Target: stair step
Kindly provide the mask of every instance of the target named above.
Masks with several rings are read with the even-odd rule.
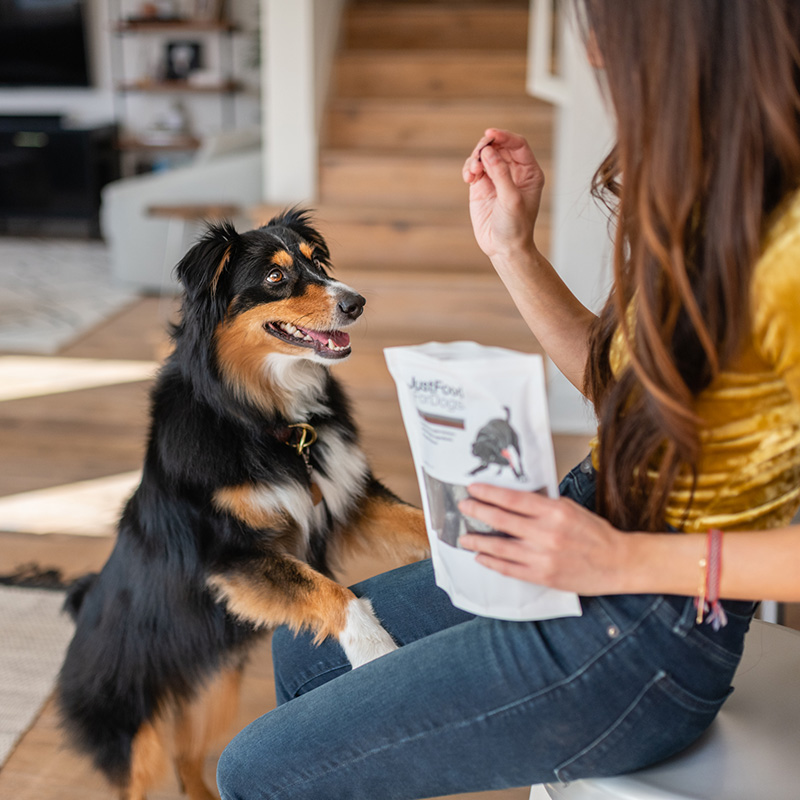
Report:
[[[399,232],[417,230],[427,227],[435,229],[449,227],[471,232],[471,225],[468,209],[464,203],[457,206],[394,205],[334,204],[321,202],[313,205],[310,209],[313,225],[334,235],[340,226],[361,225],[368,229],[391,228]],[[265,224],[269,219],[285,210],[284,206],[272,204],[263,204],[250,210],[251,219],[255,225]]]
[[[482,49],[488,48],[524,51],[527,46],[528,22],[528,4],[498,2],[494,4],[421,4],[396,2],[361,4],[350,8],[345,20],[343,44],[345,48],[417,49],[421,48]]]
[[[373,153],[365,151],[326,150],[321,153],[319,197],[322,202],[328,204],[340,203],[402,206],[419,204],[429,206],[465,205],[468,189],[460,176],[464,157]]]
[[[344,270],[363,269],[373,271],[407,269],[429,270],[433,265],[439,271],[492,272],[491,264],[475,243],[466,205],[459,209],[403,208],[384,208],[338,205],[320,205],[314,210],[313,221],[327,241],[331,251],[336,274]],[[274,206],[263,206],[254,211],[254,225],[264,224],[280,210]]]
[[[418,206],[386,207],[347,205],[319,205],[313,211],[313,223],[325,237],[331,250],[336,274],[344,270],[409,270],[478,273],[493,273],[491,264],[475,243],[466,203],[458,208],[435,208]],[[251,211],[254,226],[263,225],[283,209],[279,206],[263,205]],[[543,208],[539,227],[545,232],[549,229],[548,210]],[[537,245],[541,248],[548,247],[550,243],[537,236]]]
[[[522,98],[511,101],[417,100],[351,99],[335,100],[330,103],[326,115],[324,137],[325,146],[333,148],[388,149],[402,149],[415,152],[456,152],[466,157],[487,127],[496,127],[515,131],[526,137],[537,150],[549,151],[552,136],[553,110],[549,104],[530,98]]]
[[[333,204],[320,202],[311,205],[309,209],[314,225],[334,225],[345,222],[355,222],[369,226],[384,224],[404,229],[424,224],[435,226],[448,225],[457,225],[470,226],[468,212],[465,206],[453,207],[434,207],[417,204],[409,205],[399,205]],[[249,209],[253,223],[258,225],[265,224],[270,218],[287,210],[285,205],[266,203]],[[414,0],[421,2],[438,2],[438,0]]]
[[[339,222],[331,226],[328,240],[339,265],[344,269],[396,270],[400,269],[428,271],[432,270],[459,273],[494,273],[490,261],[477,245],[470,224],[431,225],[423,222],[404,228],[385,223],[372,224]],[[539,247],[549,247],[549,241],[536,241]]]
[[[465,206],[468,188],[460,175],[466,155],[387,154],[362,151],[326,150],[321,153],[319,199],[326,204],[346,203],[358,205],[371,204],[382,206]],[[547,174],[550,159],[543,157],[540,161]]]
[[[409,97],[418,98],[445,97],[470,99],[491,98],[526,98],[526,56],[525,52],[483,51],[397,51],[365,50],[356,52],[344,52],[337,57],[334,70],[332,95],[339,97]]]

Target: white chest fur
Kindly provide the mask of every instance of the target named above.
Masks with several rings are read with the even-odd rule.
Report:
[[[363,493],[369,473],[366,457],[357,446],[345,440],[341,433],[334,427],[320,426],[317,431],[317,440],[312,446],[312,469],[309,481],[262,482],[248,486],[236,494],[237,507],[254,527],[291,527],[301,535],[297,543],[297,556],[303,556],[312,533],[324,531],[331,518],[335,524],[345,522]],[[316,484],[322,496],[322,502],[316,502],[311,484]],[[221,507],[226,507],[225,498],[217,498]]]
[[[315,446],[314,461],[318,462],[324,474],[318,469],[312,469],[312,479],[320,488],[325,505],[335,521],[340,522],[346,518],[355,500],[361,496],[367,481],[368,469],[366,458],[360,448],[344,440],[339,432],[334,429],[321,428],[318,432],[319,439]]]
[[[308,481],[274,483],[267,481],[249,487],[242,499],[245,505],[267,517],[286,520],[294,524],[305,541],[304,548],[313,532],[322,531],[331,518],[336,524],[345,521],[363,492],[368,478],[369,471],[366,459],[359,447],[347,441],[336,426],[316,423],[316,436],[309,452],[312,465],[310,481],[318,487],[323,501],[316,504]],[[266,358],[263,363],[264,374],[270,385],[278,389],[281,402],[278,408],[288,420],[303,421],[315,416],[330,414],[326,401],[327,368],[310,360],[292,357],[275,353]]]

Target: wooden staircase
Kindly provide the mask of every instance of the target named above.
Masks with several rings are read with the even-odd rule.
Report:
[[[336,264],[349,270],[430,270],[485,273],[492,268],[473,240],[467,206],[467,188],[461,177],[462,164],[487,126],[504,127],[524,134],[532,144],[545,169],[550,158],[552,110],[548,104],[529,97],[525,91],[528,0],[353,0],[347,9],[322,131],[316,220],[329,241]],[[274,207],[262,207],[255,218],[261,224],[275,211]],[[543,212],[545,225],[550,210],[545,197]]]

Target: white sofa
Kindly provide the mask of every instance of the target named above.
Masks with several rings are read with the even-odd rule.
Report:
[[[262,159],[259,129],[250,129],[220,134],[209,138],[191,164],[167,171],[131,177],[107,184],[102,193],[101,232],[110,248],[113,276],[117,283],[143,292],[172,293],[177,289],[173,274],[173,268],[200,229],[200,225],[186,225],[180,221],[149,216],[147,210],[150,206],[173,204],[233,204],[245,208],[259,203],[262,196]]]

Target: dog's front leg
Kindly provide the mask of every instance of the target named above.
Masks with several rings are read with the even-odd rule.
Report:
[[[369,485],[366,494],[359,507],[358,515],[337,536],[330,546],[331,559],[333,563],[344,563],[352,552],[362,552],[381,553],[400,563],[408,563],[429,557],[430,551],[423,511],[401,500],[374,478]]]
[[[260,627],[272,628],[284,624],[295,630],[308,629],[314,632],[316,644],[330,636],[338,640],[351,664],[355,668],[396,649],[396,645],[376,617],[368,599],[356,597],[350,590],[319,573],[303,562],[289,555],[277,554],[253,563],[240,564],[211,575],[207,582],[232,615]]]

